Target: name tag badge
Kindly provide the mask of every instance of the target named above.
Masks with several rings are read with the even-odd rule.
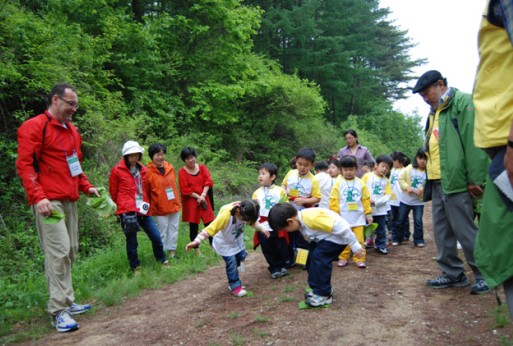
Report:
[[[175,199],[175,195],[173,190],[170,186],[169,188],[166,188],[166,195],[168,200],[173,200]]]
[[[356,203],[349,203],[347,204],[348,208],[348,211],[358,211],[358,204]]]
[[[297,252],[296,259],[295,263],[301,265],[306,265],[307,260],[309,253],[309,251],[305,249],[299,248],[297,248]]]
[[[80,163],[79,159],[76,153],[72,153],[74,154],[66,157],[66,158],[70,171],[72,177],[78,176],[79,175],[83,173]]]
[[[143,196],[138,194],[136,194],[135,198],[136,204],[136,208],[139,209],[140,209],[143,203]]]
[[[291,189],[289,192],[289,196],[295,198],[299,197],[299,190],[295,189]]]

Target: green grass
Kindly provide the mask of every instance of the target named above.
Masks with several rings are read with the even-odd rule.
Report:
[[[496,328],[503,328],[508,325],[509,319],[509,312],[507,306],[508,305],[503,304],[494,309],[493,314],[493,315],[495,322]]]
[[[264,323],[268,322],[269,321],[269,317],[261,315],[259,315],[255,317],[255,322]]]
[[[232,319],[236,319],[240,317],[240,313],[234,312],[230,312],[232,313],[228,313],[227,316],[228,318]]]
[[[180,281],[189,276],[203,271],[213,265],[219,264],[221,259],[206,243],[201,246],[203,257],[199,257],[193,252],[185,252],[184,248],[189,239],[187,224],[181,224],[180,229],[177,253],[180,259],[171,261],[170,268],[164,268],[154,259],[150,241],[144,232],[139,233],[138,237],[139,243],[138,251],[141,262],[141,275],[134,275],[129,267],[126,253],[125,240],[121,230],[115,236],[112,247],[98,251],[86,259],[78,258],[73,267],[73,284],[77,302],[89,302],[93,304],[93,311],[97,311],[106,306],[122,304],[126,299],[138,296],[142,289],[157,288]],[[17,276],[9,278],[0,278],[0,345],[16,341],[38,338],[52,330],[46,310],[48,296],[42,267],[39,272],[25,271],[21,268]],[[223,275],[219,280],[227,280]],[[247,239],[252,239],[248,233]],[[24,328],[17,328],[20,324]]]

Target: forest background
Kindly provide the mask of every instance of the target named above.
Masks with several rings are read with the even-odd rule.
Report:
[[[57,82],[65,81],[77,87],[80,107],[72,120],[83,136],[84,169],[93,185],[107,187],[109,171],[121,157],[120,150],[126,140],[137,140],[146,147],[156,141],[168,146],[167,160],[178,170],[183,164],[178,154],[185,145],[196,148],[199,160],[208,166],[214,178],[216,196],[219,201],[250,197],[256,186],[257,166],[263,162],[273,162],[280,167],[280,180],[289,168],[289,163],[299,147],[313,147],[319,160],[325,160],[345,145],[342,133],[346,128],[355,128],[362,143],[375,155],[400,150],[412,156],[422,144],[422,126],[418,114],[402,114],[392,109],[393,102],[404,97],[412,68],[424,62],[410,59],[408,51],[413,45],[407,34],[388,20],[389,9],[380,8],[378,0],[176,0],[170,1],[118,0],[0,0],[0,9],[0,302],[0,336],[8,335],[20,324],[40,319],[44,314],[46,298],[43,270],[43,260],[32,215],[15,168],[17,153],[16,131],[23,121],[44,111],[49,90]],[[100,253],[120,257],[120,266],[126,267],[122,235],[115,218],[99,219],[86,205],[83,197],[79,202],[80,236],[80,261],[93,267],[100,280],[119,280],[117,269],[98,267]],[[80,285],[81,278],[74,277],[75,285]],[[77,295],[87,297],[87,292],[79,291]]]

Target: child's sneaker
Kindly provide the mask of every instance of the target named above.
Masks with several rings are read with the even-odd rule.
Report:
[[[90,310],[91,306],[90,304],[86,304],[82,305],[74,303],[72,303],[72,305],[67,309],[70,313],[72,315],[76,315],[81,314]]]
[[[73,331],[79,329],[79,326],[77,322],[72,318],[71,313],[67,310],[61,310],[63,311],[59,312],[56,316],[52,317],[52,324],[56,329],[59,332],[68,332]]]
[[[338,267],[342,267],[347,266],[348,262],[347,260],[342,260],[342,259],[338,261],[337,265]]]
[[[324,305],[328,305],[332,303],[332,296],[320,296],[312,293],[305,299],[305,303],[310,306],[315,307],[319,307]]]
[[[242,297],[246,295],[247,295],[247,291],[241,286],[235,287],[232,291],[233,294],[238,297]]]
[[[285,268],[282,268],[281,271],[281,273],[283,277],[288,276],[290,275],[289,271]]]
[[[374,246],[374,242],[372,238],[368,238],[365,242],[365,248],[373,248]]]
[[[356,262],[355,264],[357,268],[364,269],[366,268],[366,263],[364,262]]]
[[[376,250],[379,254],[386,255],[388,254],[388,250],[385,248],[376,248]]]
[[[305,292],[304,295],[305,300],[314,295],[313,291],[308,291],[310,292]],[[331,287],[331,292],[330,296],[332,297],[334,293],[334,289],[332,288]]]
[[[279,271],[271,273],[271,278],[273,279],[277,279],[282,277],[283,275],[281,271]]]

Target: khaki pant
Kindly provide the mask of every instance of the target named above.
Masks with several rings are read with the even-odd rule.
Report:
[[[78,226],[76,202],[53,200],[51,202],[54,209],[57,210],[65,215],[65,219],[53,225],[43,223],[44,217],[39,214],[35,205],[31,206],[35,217],[41,247],[45,257],[45,273],[48,291],[50,296],[47,309],[50,314],[54,315],[70,306],[74,301],[74,293],[72,285],[71,270],[72,264],[78,251]]]

